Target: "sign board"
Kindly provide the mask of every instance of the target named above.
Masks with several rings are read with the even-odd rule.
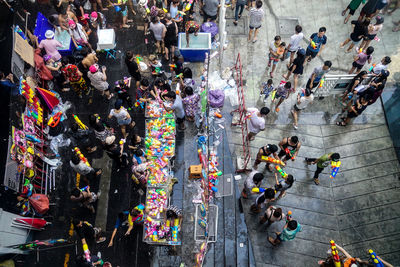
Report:
[[[22,59],[33,67],[34,67],[34,51],[33,47],[29,44],[27,40],[25,40],[16,32],[14,32],[15,41],[14,46],[14,50]]]

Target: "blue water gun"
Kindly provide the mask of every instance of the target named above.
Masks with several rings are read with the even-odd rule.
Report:
[[[371,249],[370,248],[369,253],[375,267],[384,267],[384,264],[382,262],[378,257],[376,253]]]

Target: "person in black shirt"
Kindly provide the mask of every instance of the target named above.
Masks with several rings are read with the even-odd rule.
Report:
[[[357,99],[355,104],[351,106],[351,108],[348,112],[347,117],[342,121],[335,123],[339,126],[345,126],[349,123],[351,119],[355,118],[361,114],[367,107],[370,103],[372,96],[371,94],[363,94],[365,95],[361,96]]]
[[[166,13],[165,19],[166,33],[164,38],[165,54],[165,60],[169,60],[170,55],[173,56],[175,52],[175,48],[177,45],[177,37],[178,29],[177,25],[172,19],[170,13]]]
[[[104,237],[100,237],[101,228],[97,228],[92,226],[91,224],[86,221],[82,221],[77,219],[73,219],[73,225],[79,239],[81,239],[83,245],[85,242],[90,241],[96,240],[96,243],[100,243],[105,241],[107,239]]]
[[[351,36],[345,40],[340,46],[342,49],[346,45],[351,41],[353,41],[352,42],[346,51],[346,52],[350,52],[352,48],[364,38],[368,33],[368,27],[370,23],[370,19],[366,19],[363,21],[351,21],[351,22],[354,26],[353,32],[349,35]]]
[[[255,213],[259,213],[261,210],[261,205],[267,203],[271,202],[275,200],[275,196],[276,192],[273,188],[266,188],[264,192],[260,194],[259,195],[256,199],[254,204],[250,207],[251,212]]]
[[[136,83],[136,88],[139,87],[141,76],[138,64],[136,62],[136,58],[133,52],[131,51],[127,51],[125,55],[125,63],[128,69],[128,71],[131,77],[135,79]]]
[[[297,56],[289,68],[288,72],[286,76],[284,75],[282,76],[286,79],[287,81],[292,73],[294,74],[294,86],[293,90],[297,90],[296,89],[298,82],[298,76],[303,74],[303,66],[304,64],[306,51],[302,48],[300,48],[297,52]]]

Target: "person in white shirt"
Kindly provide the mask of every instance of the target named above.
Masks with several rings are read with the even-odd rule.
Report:
[[[309,104],[313,102],[314,96],[311,90],[312,89],[307,88],[305,89],[303,89],[302,92],[297,95],[297,101],[292,110],[291,109],[292,116],[293,114],[294,121],[293,125],[295,129],[298,129],[298,116],[301,111],[301,110],[305,109],[308,105]]]
[[[264,117],[270,112],[269,108],[265,107],[263,107],[260,111],[256,108],[250,108],[246,109],[247,113],[251,113],[248,116],[248,124],[249,132],[247,138],[250,142],[254,140],[256,135],[261,131],[265,130],[265,119]]]
[[[387,70],[387,65],[391,63],[391,58],[389,56],[385,56],[381,61],[381,63],[376,64],[376,65],[372,70],[374,76],[380,75],[382,70]]]
[[[288,68],[293,63],[294,57],[295,54],[300,47],[300,43],[304,36],[304,35],[302,32],[302,28],[300,25],[296,25],[295,30],[295,34],[291,36],[289,46],[288,44],[287,50],[287,54],[286,58],[290,56],[290,60],[288,66],[287,64]]]

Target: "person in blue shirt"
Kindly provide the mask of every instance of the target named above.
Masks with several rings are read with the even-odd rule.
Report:
[[[18,91],[18,88],[14,81],[13,76],[11,73],[6,76],[4,72],[0,71],[0,87],[2,91],[2,93],[6,92],[12,95],[13,96],[17,95]]]
[[[326,29],[325,27],[321,27],[318,33],[313,33],[310,37],[310,43],[306,51],[306,62],[310,62],[315,57],[320,55],[324,48],[326,44],[327,40],[327,38],[325,34],[326,33]]]

